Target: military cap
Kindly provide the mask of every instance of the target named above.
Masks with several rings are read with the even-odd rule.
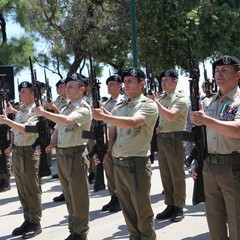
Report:
[[[37,85],[38,83],[40,87],[45,87],[45,83],[44,82],[36,81]]]
[[[66,80],[65,79],[65,84],[67,84],[67,82],[71,81],[75,81],[83,83],[83,80],[82,75],[81,75],[77,73],[70,73],[72,74],[68,74]]]
[[[64,84],[65,84],[65,79],[61,79],[56,83],[56,87],[59,87],[59,85]]]
[[[84,77],[82,80],[82,81],[86,87],[90,85],[91,79],[90,77]]]
[[[236,66],[240,66],[240,60],[237,58],[233,56],[226,55],[221,58],[215,61],[212,66],[213,70],[213,74],[215,71],[216,66],[231,65]]]
[[[23,82],[19,84],[18,88],[19,92],[20,92],[22,88],[32,88],[32,83],[31,83],[27,81],[23,81]]]
[[[120,76],[116,74],[113,75],[107,78],[106,83],[107,86],[108,84],[109,81],[113,81],[122,83],[122,80]]]
[[[124,70],[121,76],[123,82],[125,76],[131,76],[135,77],[140,81],[144,81],[146,77],[144,72],[141,69],[132,67],[130,68],[128,68]]]
[[[175,70],[171,69],[170,69],[163,71],[160,75],[160,79],[162,79],[164,77],[171,77],[177,79],[178,79],[178,74]]]

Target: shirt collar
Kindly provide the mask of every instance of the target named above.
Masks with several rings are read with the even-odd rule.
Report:
[[[224,95],[220,95],[220,91],[219,90],[215,96],[214,95],[214,100],[218,100],[216,99],[226,97],[228,98],[233,101],[234,101],[236,95],[238,94],[238,95],[240,94],[240,90],[238,86],[236,87],[231,91]]]

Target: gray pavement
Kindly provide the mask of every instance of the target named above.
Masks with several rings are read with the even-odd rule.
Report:
[[[193,182],[186,168],[186,179],[187,195],[185,211],[185,217],[183,221],[178,223],[172,223],[168,220],[161,221],[155,220],[156,230],[158,240],[206,240],[210,239],[203,204],[192,206],[192,196]],[[115,239],[122,240],[128,239],[128,234],[122,212],[115,213],[103,212],[101,210],[102,206],[110,200],[107,189],[98,192],[94,192],[91,184],[89,188],[90,200],[90,230],[88,236],[88,240],[111,240]],[[67,219],[68,215],[66,207],[64,203],[54,203],[51,199],[61,193],[61,189],[59,180],[54,180],[50,177],[45,177],[43,180],[42,191],[43,189],[42,199],[43,215],[41,223],[43,232],[32,239],[41,240],[63,240],[69,235],[67,223]],[[12,175],[11,182],[11,190],[4,193],[0,193],[0,240],[15,239],[23,239],[20,237],[13,237],[11,234],[13,229],[19,226],[23,221],[22,209],[18,197],[14,178]],[[162,188],[157,160],[152,166],[153,175],[152,180],[151,198],[154,215],[165,209],[164,200],[164,195],[161,194]],[[52,168],[54,174],[56,171],[56,163],[54,159]]]

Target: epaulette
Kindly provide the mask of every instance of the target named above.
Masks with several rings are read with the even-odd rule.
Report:
[[[207,95],[202,98],[202,100],[206,98],[210,98],[216,96],[216,93],[211,93]]]
[[[116,106],[122,106],[126,105],[129,101],[130,100],[124,100],[116,104]]]

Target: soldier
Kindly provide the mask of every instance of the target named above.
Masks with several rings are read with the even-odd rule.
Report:
[[[48,153],[55,147],[57,147],[56,151],[58,164],[58,172],[69,215],[69,225],[70,234],[65,240],[86,240],[89,229],[89,198],[87,173],[89,165],[89,161],[86,157],[87,152],[86,149],[87,140],[82,139],[82,131],[89,131],[91,123],[91,107],[82,99],[85,91],[85,86],[80,77],[76,72],[68,76],[65,81],[66,87],[66,94],[69,101],[66,107],[63,108],[60,114],[57,114],[44,110],[42,106],[36,107],[33,109],[37,116],[43,116],[56,123],[56,125],[50,145],[45,149]]]
[[[35,142],[36,134],[25,132],[25,125],[36,125],[38,119],[32,111],[34,105],[34,93],[31,83],[24,81],[19,86],[20,96],[23,104],[21,105],[20,109],[16,114],[14,121],[10,119],[4,114],[0,116],[0,124],[6,124],[12,128],[13,136],[13,145],[9,148],[13,147],[13,169],[19,197],[24,213],[24,221],[21,226],[13,230],[12,235],[16,236],[21,235],[23,239],[31,238],[41,233],[42,231],[40,223],[42,214],[41,203],[41,192],[39,186],[38,168],[39,164],[39,156],[38,149],[33,150],[31,146]]]
[[[240,78],[240,60],[232,56],[224,56],[213,63],[213,72],[216,83],[219,89],[217,93],[209,98],[205,98],[202,102],[203,110],[190,113],[191,120],[193,124],[198,126],[205,125],[206,127],[208,150],[208,156],[204,163],[203,174],[205,197],[205,204],[207,220],[212,240],[228,240],[226,239],[236,240],[240,240],[240,207],[239,209],[240,198],[240,135],[239,131],[240,127],[240,91],[238,86],[238,82]],[[194,178],[198,175],[193,171]]]
[[[101,120],[110,124],[114,132],[114,141],[112,149],[112,154],[114,162],[114,170],[116,190],[121,207],[130,235],[129,240],[146,239],[156,240],[156,235],[154,226],[153,213],[150,201],[151,173],[150,150],[150,143],[154,127],[158,116],[156,103],[144,96],[142,93],[144,86],[145,75],[139,68],[128,68],[123,71],[122,78],[124,82],[125,92],[129,99],[117,105],[112,114],[111,114],[103,108],[93,109],[93,115],[96,120]]]
[[[114,177],[113,163],[112,154],[112,146],[113,142],[111,141],[112,137],[109,136],[112,132],[111,133],[111,128],[108,128],[108,135],[110,140],[109,142],[108,140],[108,148],[107,152],[104,157],[103,161],[105,172],[107,178],[108,184],[108,189],[111,196],[110,202],[102,207],[102,211],[117,212],[121,210],[121,209],[118,198],[116,194],[116,189]],[[106,80],[108,91],[111,97],[105,102],[103,106],[107,111],[112,112],[116,104],[124,100],[124,98],[120,93],[120,92],[122,88],[122,81],[120,77],[116,74],[111,76]]]
[[[46,103],[47,108],[51,110],[53,110],[54,113],[60,113],[61,110],[67,105],[66,90],[65,79],[60,79],[56,84],[56,89],[58,96],[55,100],[54,102]],[[65,201],[65,199],[63,193],[60,194],[60,195],[53,198],[54,203],[55,202],[58,202]],[[52,177],[54,179],[58,178],[58,174],[56,173],[57,174],[53,174]]]
[[[5,192],[10,190],[11,188],[10,182],[11,172],[11,166],[10,155],[11,153],[7,150],[6,152],[5,150],[6,166],[6,171],[5,173],[1,173],[0,176],[0,192]],[[2,126],[4,125],[0,126],[0,129]],[[2,154],[1,151],[0,154]],[[1,130],[0,133],[1,135]],[[3,160],[2,158],[1,161]]]
[[[184,95],[176,90],[178,79],[178,75],[174,70],[170,69],[161,73],[160,77],[162,86],[164,92],[158,100],[155,95],[151,95],[157,104],[159,113],[159,123],[157,140],[158,152],[158,158],[161,177],[164,190],[165,202],[167,206],[165,210],[155,216],[158,220],[171,218],[171,222],[180,222],[184,217],[183,208],[185,204],[186,193],[184,165],[185,157],[185,147],[183,142],[178,138],[178,134],[182,131],[186,129],[187,116],[188,110],[188,101]]]

